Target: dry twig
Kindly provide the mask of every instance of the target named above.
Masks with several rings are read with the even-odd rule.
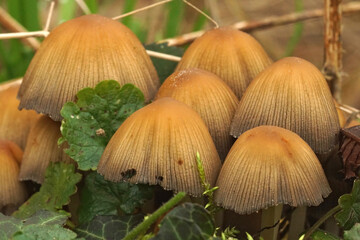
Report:
[[[298,13],[292,13],[279,16],[273,16],[265,18],[261,20],[255,21],[243,21],[236,23],[230,26],[237,29],[245,31],[250,31],[269,28],[271,27],[289,24],[301,21],[322,17],[324,14],[324,9],[316,9],[314,10],[305,11]],[[160,43],[164,43],[165,42],[169,44],[169,46],[176,46],[183,45],[189,43],[193,41],[204,33],[206,31],[196,31],[172,38],[161,40]],[[342,9],[344,14],[348,14],[360,11],[360,2],[355,1],[343,5]]]
[[[324,36],[324,60],[323,73],[325,77],[328,82],[330,89],[335,99],[339,102],[341,102],[341,90],[342,78],[341,74],[342,68],[342,50],[341,33],[342,11],[342,7],[341,0],[325,0],[324,3],[325,14],[324,15],[324,23],[325,27]]]

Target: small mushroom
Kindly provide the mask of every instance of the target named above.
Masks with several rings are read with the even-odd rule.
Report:
[[[221,159],[224,160],[234,141],[232,136],[230,136],[230,125],[235,112],[236,107],[238,103],[238,99],[229,87],[218,77],[214,74],[204,70],[196,69],[189,69],[176,72],[169,76],[162,85],[157,94],[156,98],[170,97],[186,104],[196,111],[202,118],[207,126],[216,146]]]
[[[237,139],[230,151],[221,170],[216,184],[219,188],[215,193],[215,201],[221,206],[227,209],[233,210],[240,214],[249,214],[263,209],[263,219],[273,219],[273,215],[281,216],[281,204],[288,204],[293,207],[304,206],[317,206],[323,201],[323,197],[327,197],[331,191],[323,170],[319,161],[316,156],[307,143],[300,138],[297,134],[285,129],[273,126],[261,126],[247,131]],[[275,238],[265,237],[263,239],[277,239]]]
[[[0,183],[0,212],[7,214],[11,214],[15,210],[26,200],[27,196],[27,192],[24,184],[18,180],[19,168],[19,164],[22,153],[22,151],[15,143],[8,141],[0,140]]]
[[[320,71],[308,61],[295,57],[288,57],[274,63],[256,77],[249,86],[246,91],[237,108],[231,127],[231,134],[236,137],[248,130],[261,125],[270,125],[282,127],[292,131],[296,133],[308,143],[316,154],[325,155],[333,150],[338,142],[338,136],[340,128],[336,109],[327,83]]]
[[[18,95],[20,99],[20,108],[32,109],[50,116],[55,121],[61,120],[60,110],[66,101],[74,101],[76,93],[84,87],[94,87],[100,81],[111,79],[117,80],[120,84],[131,83],[137,86],[144,94],[147,101],[154,97],[160,84],[156,71],[142,44],[132,32],[121,23],[99,15],[86,15],[68,21],[56,27],[42,43],[31,62],[26,72]]]
[[[63,150],[64,147],[59,147],[57,143],[58,140],[61,136],[60,127],[61,123],[53,121],[53,120],[46,116],[41,116],[33,126],[30,131],[25,149],[22,163],[20,169],[19,179],[23,181],[24,180],[31,180],[40,184],[44,181],[45,173],[46,169],[50,162],[57,162],[62,161],[67,162],[71,162],[71,159],[67,156]]]
[[[114,181],[127,180],[133,183],[147,183],[151,185],[158,184],[167,190],[184,191],[194,196],[202,196],[203,189],[197,169],[196,154],[198,151],[201,155],[206,178],[209,183],[213,186],[216,180],[221,164],[219,157],[212,139],[208,130],[204,122],[197,113],[185,104],[169,98],[161,98],[134,113],[128,118],[122,124],[111,139],[104,151],[98,166],[98,172],[103,175],[107,180]]]
[[[29,110],[24,110],[20,111],[18,108],[19,104],[19,100],[16,98],[20,85],[20,81],[12,82],[0,85],[0,135],[0,139],[4,139],[12,141],[18,145],[23,149],[25,148],[26,141],[30,128],[33,124],[40,116],[35,111]]]
[[[177,67],[176,70],[182,70],[190,68],[200,68],[212,72],[221,78],[229,86],[240,100],[246,88],[256,75],[272,63],[272,61],[262,47],[253,37],[246,33],[230,27],[222,27],[208,31],[203,35],[197,39],[189,46]]]

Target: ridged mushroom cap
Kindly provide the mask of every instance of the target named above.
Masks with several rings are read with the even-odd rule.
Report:
[[[231,209],[240,214],[249,214],[259,210],[280,204],[288,204],[292,206],[317,206],[323,201],[323,197],[327,197],[331,191],[321,165],[316,156],[307,143],[300,138],[297,134],[285,129],[273,126],[260,126],[246,132],[239,137],[231,149],[221,170],[216,184],[219,188],[215,193],[215,201],[220,205],[227,209]]]
[[[196,69],[189,69],[176,72],[169,76],[161,86],[156,96],[156,100],[163,97],[170,97],[186,104],[196,111],[199,114],[206,124],[213,139],[221,159],[224,160],[234,141],[232,136],[230,134],[230,128],[231,122],[238,104],[238,99],[229,87],[218,77],[214,74],[204,70]]]
[[[44,181],[45,173],[46,169],[50,162],[57,162],[62,161],[67,162],[71,162],[71,159],[63,152],[64,147],[57,144],[58,140],[61,136],[60,128],[61,124],[60,122],[56,122],[46,116],[41,116],[33,126],[30,131],[25,149],[22,163],[20,169],[19,180],[31,180],[40,184]]]
[[[20,86],[20,81],[15,82],[10,84],[0,84],[0,89],[0,139],[8,140],[12,141],[18,145],[23,149],[25,148],[26,140],[30,129],[34,122],[41,116],[34,111],[30,110],[18,110],[19,101],[16,97]],[[8,87],[4,86],[8,85]]]
[[[167,190],[184,191],[194,196],[202,196],[203,189],[197,169],[196,154],[199,151],[207,180],[212,186],[215,183],[221,164],[219,157],[206,125],[197,113],[186,105],[170,98],[161,98],[134,113],[127,119],[122,124],[111,139],[106,148],[101,158],[98,168],[98,172],[103,175],[107,180],[114,181],[119,181],[127,178],[128,175],[133,175],[128,181],[135,183],[147,183],[151,185],[158,184]]]
[[[189,46],[177,67],[176,70],[182,70],[190,68],[200,68],[212,72],[221,78],[229,86],[240,100],[246,88],[255,76],[269,65],[270,65],[272,61],[259,43],[250,35],[233,28],[227,27],[222,27],[208,31],[203,35],[197,39]]]
[[[131,31],[121,23],[99,15],[85,15],[66,22],[56,27],[42,43],[31,62],[25,75],[19,92],[20,108],[32,109],[48,115],[54,120],[61,120],[60,111],[65,102],[75,100],[76,93],[84,87],[94,87],[100,81],[111,79],[117,80],[120,84],[131,83],[137,86],[144,94],[147,101],[154,97],[160,84],[155,68],[141,43]]]
[[[7,141],[0,140],[0,183],[0,212],[4,207],[8,207],[10,205],[16,208],[26,200],[27,196],[25,185],[18,180],[19,168],[19,157],[21,157],[22,152],[18,146],[14,143]]]
[[[248,130],[257,126],[264,125],[270,125],[282,127],[292,131],[296,133],[310,145],[315,153],[320,154],[324,154],[330,152],[335,146],[338,141],[339,122],[335,106],[327,83],[320,71],[308,61],[295,57],[288,57],[276,62],[258,75],[249,86],[239,104],[236,111],[231,127],[231,134],[236,137]]]

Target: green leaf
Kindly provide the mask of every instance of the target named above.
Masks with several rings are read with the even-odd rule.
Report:
[[[21,206],[18,211],[14,212],[13,216],[17,218],[24,219],[29,217],[39,210],[45,209],[51,211],[56,211],[62,208],[63,205],[67,205],[70,200],[70,196],[74,194],[77,190],[76,184],[81,180],[81,174],[75,172],[75,168],[73,164],[66,164],[62,162],[57,163],[51,163],[47,169],[45,175],[45,179],[38,193],[36,193]]]
[[[311,235],[311,239],[314,240],[339,240],[341,239],[336,236],[332,234],[319,229],[317,230]]]
[[[145,201],[152,198],[153,194],[153,189],[150,185],[137,184],[133,184],[126,182],[120,182],[116,183],[104,180],[104,177],[95,172],[91,172],[85,179],[85,184],[81,193],[81,204],[79,210],[79,222],[84,223],[89,221],[98,215],[117,215],[119,209],[126,214],[132,214],[135,209],[139,208]]]
[[[177,65],[177,62],[162,59],[153,57],[151,57],[151,59],[156,69],[160,79],[161,83],[164,82],[167,77],[173,73]],[[158,44],[154,43],[145,46],[146,49],[158,52],[172,55],[181,57],[184,53],[184,49],[178,47],[170,46],[169,47],[167,43]]]
[[[360,239],[360,223],[356,223],[349,231],[345,231],[344,234],[344,240],[356,240]]]
[[[77,6],[76,1],[72,0],[63,0],[58,2],[59,6],[58,4],[59,12],[59,19],[60,23],[67,21],[73,18],[74,18]]]
[[[79,237],[82,237],[88,240],[92,240],[101,239],[105,240],[108,239],[121,239],[127,235],[130,230],[140,223],[145,218],[141,213],[136,215],[124,216],[118,217],[120,216],[97,216],[91,221],[85,224],[80,225],[75,231]]]
[[[185,203],[175,208],[166,215],[160,223],[160,229],[157,235],[152,239],[157,240],[165,239],[182,240],[197,240],[208,239],[214,235],[215,229],[214,222],[209,212],[201,206],[197,204]]]
[[[79,91],[77,95],[77,103],[69,102],[64,105],[61,111],[63,118],[61,129],[62,137],[59,141],[59,145],[66,140],[70,147],[64,151],[78,163],[78,168],[82,170],[96,169],[101,156],[108,142],[123,121],[135,111],[144,106],[144,97],[141,91],[132,84],[126,84],[121,88],[118,82],[113,80],[101,81],[95,88],[85,88]]]
[[[62,213],[53,212],[47,211],[37,211],[32,217],[22,220],[9,216],[5,216],[0,213],[0,239],[26,240],[33,239],[40,240],[57,239],[62,240],[66,240],[75,239],[77,235],[73,232],[69,230],[62,227],[65,223],[68,218],[66,214]]]
[[[353,227],[355,223],[360,222],[360,180],[355,180],[353,186],[352,191],[350,194],[346,194],[342,195],[339,199],[339,206],[340,206],[342,210],[338,213],[334,216],[338,222],[344,229],[344,230],[348,230],[352,228]]]
[[[185,6],[184,2],[179,0],[174,0],[167,4],[168,9],[168,13],[166,22],[165,31],[165,38],[168,38],[173,37],[179,35],[180,29],[180,28],[184,14]]]

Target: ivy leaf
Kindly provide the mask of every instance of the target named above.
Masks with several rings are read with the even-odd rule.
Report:
[[[81,204],[79,210],[79,222],[84,223],[89,221],[98,215],[117,215],[119,210],[123,211],[126,214],[131,214],[147,200],[152,198],[153,194],[153,189],[150,185],[137,184],[133,184],[126,182],[120,182],[116,183],[107,181],[99,174],[95,172],[91,172],[85,179],[85,184],[81,193]]]
[[[345,231],[344,234],[344,240],[356,240],[360,239],[360,223],[356,223],[349,231]]]
[[[173,73],[178,63],[175,61],[171,61],[163,59],[152,57],[151,58],[151,59],[156,69],[159,76],[160,82],[163,83],[166,78]],[[150,50],[158,52],[176,56],[182,57],[184,53],[184,49],[178,47],[170,46],[169,47],[167,43],[158,44],[154,43],[146,46],[144,47],[148,50]]]
[[[136,215],[124,216],[118,217],[120,216],[97,216],[89,222],[81,225],[75,230],[79,237],[82,237],[88,240],[109,239],[121,239],[127,235],[129,231],[143,221],[144,217],[141,213]]]
[[[7,216],[0,214],[0,238],[3,239],[24,240],[34,239],[41,240],[55,239],[64,240],[69,240],[74,239],[77,237],[76,233],[64,228],[63,227],[68,217],[65,213],[62,213],[46,211],[41,210],[37,212],[29,218],[22,220],[13,217]]]
[[[340,238],[332,234],[322,230],[318,229],[311,235],[311,239],[314,240],[340,240]]]
[[[170,239],[177,240],[203,240],[208,239],[214,235],[215,229],[214,222],[209,212],[201,206],[197,204],[185,203],[179,206],[178,206],[168,213],[163,219],[160,223],[160,228],[158,234],[152,239],[157,240],[165,240]]]
[[[77,103],[69,102],[64,105],[61,111],[63,118],[61,128],[61,132],[63,137],[59,139],[59,145],[67,141],[70,147],[64,151],[78,163],[79,169],[83,170],[96,169],[101,156],[108,142],[112,136],[125,119],[135,111],[144,106],[144,97],[141,91],[132,84],[125,84],[122,88],[117,81],[111,80],[106,80],[97,84],[95,88],[85,88],[79,91],[77,95]]]
[[[342,210],[334,216],[339,223],[344,229],[344,230],[348,230],[352,228],[353,227],[355,223],[360,222],[360,180],[355,180],[354,183],[352,191],[350,194],[346,194],[342,195],[339,199],[339,206],[340,206]]]
[[[77,190],[76,184],[81,180],[81,174],[75,172],[75,168],[73,164],[68,164],[61,162],[56,163],[51,163],[47,169],[45,175],[45,179],[38,193],[36,193],[21,206],[18,211],[14,212],[13,216],[17,218],[24,219],[29,217],[39,210],[45,209],[51,211],[55,211],[61,209],[63,205],[67,205],[70,200],[70,196],[74,194]]]

